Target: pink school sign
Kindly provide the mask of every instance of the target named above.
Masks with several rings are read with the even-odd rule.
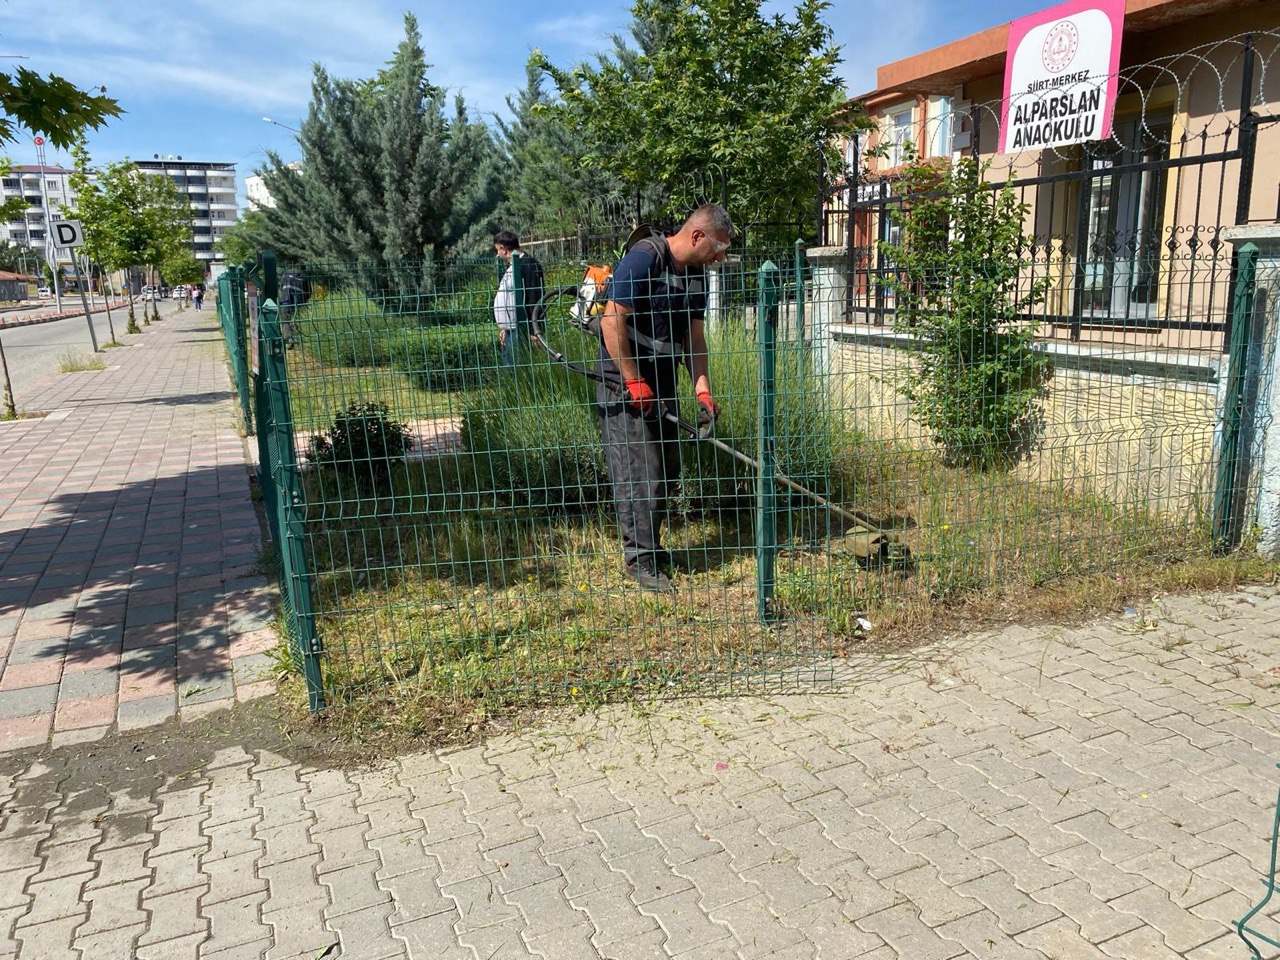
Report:
[[[1125,7],[1125,0],[1071,0],[1058,6],[1011,22],[1006,61],[999,150],[1003,153],[1042,149],[1110,137],[1116,99]]]

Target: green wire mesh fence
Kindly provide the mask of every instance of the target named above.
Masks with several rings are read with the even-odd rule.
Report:
[[[246,432],[251,432],[253,428],[250,375],[249,334],[245,313],[246,307],[244,274],[241,267],[231,267],[218,278],[216,289],[216,308],[227,348],[228,360],[233,383],[236,389],[240,412],[241,424]]]
[[[1254,928],[1263,919],[1274,921],[1275,908],[1269,906],[1276,892],[1277,878],[1277,856],[1280,845],[1280,797],[1278,797],[1271,833],[1270,851],[1267,870],[1262,879],[1265,890],[1264,896],[1236,923],[1237,933],[1244,942],[1253,960],[1263,960],[1263,946],[1280,949],[1280,940],[1275,938],[1277,931],[1273,928],[1270,935]]]
[[[504,348],[493,315],[503,265],[488,259],[392,265],[308,263],[292,269],[310,292],[305,301],[256,308],[253,387],[267,514],[281,555],[283,594],[295,663],[307,679],[313,710],[399,687],[444,696],[545,701],[602,691],[800,690],[833,673],[832,657],[859,646],[884,620],[922,616],[935,604],[1092,573],[1116,575],[1212,552],[1217,455],[1217,354],[1204,355],[1201,379],[1118,370],[1113,351],[1073,347],[1070,367],[1058,369],[1052,347],[1012,320],[950,312],[947,321],[873,329],[845,322],[847,272],[832,250],[796,247],[732,258],[708,271],[704,325],[721,448],[670,427],[661,440],[669,471],[657,484],[668,508],[663,537],[674,593],[647,593],[627,573],[617,515],[618,492],[601,434],[601,410],[623,401],[593,383],[601,345],[572,315],[584,265],[548,260],[541,301],[516,277],[517,328]],[[670,400],[686,420],[697,415],[691,382],[684,372]]]

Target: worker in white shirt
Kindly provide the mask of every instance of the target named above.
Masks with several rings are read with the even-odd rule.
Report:
[[[515,367],[521,347],[528,342],[528,331],[519,327],[513,269],[509,264],[500,281],[493,306],[502,352],[502,361],[505,366]],[[535,258],[521,250],[519,239],[513,232],[504,230],[495,234],[493,242],[496,255],[511,265],[514,257],[519,257],[526,319],[535,317],[545,289],[544,269]]]

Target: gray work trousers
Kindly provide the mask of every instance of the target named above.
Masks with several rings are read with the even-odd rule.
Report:
[[[627,399],[621,390],[606,384],[597,384],[597,400],[601,421],[600,426],[607,466],[612,486],[617,518],[623,540],[625,562],[629,568],[643,559],[666,563],[668,556],[661,546],[661,527],[666,518],[669,498],[674,493],[680,473],[679,431],[675,425],[664,418],[646,418]],[[676,413],[675,401],[668,401],[667,409]]]

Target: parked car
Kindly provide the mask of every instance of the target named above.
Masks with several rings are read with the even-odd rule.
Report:
[[[53,295],[51,288],[47,286],[40,286],[37,291],[38,298],[43,299],[51,298]]]

